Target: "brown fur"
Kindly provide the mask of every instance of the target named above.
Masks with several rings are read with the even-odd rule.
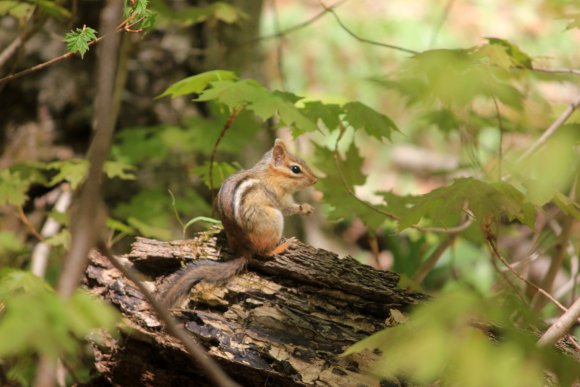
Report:
[[[270,255],[279,253],[286,248],[279,245],[284,225],[283,216],[299,213],[309,214],[313,208],[306,204],[296,204],[291,196],[294,191],[316,184],[317,179],[303,160],[288,152],[284,143],[277,139],[272,150],[268,151],[256,165],[248,170],[243,170],[227,178],[220,188],[217,198],[217,205],[230,247],[240,255],[238,259],[213,265],[201,265],[186,267],[164,294],[162,300],[169,307],[186,295],[194,284],[201,281],[215,283],[224,282],[243,270],[253,254]],[[300,166],[301,173],[295,174],[291,168],[295,165]]]

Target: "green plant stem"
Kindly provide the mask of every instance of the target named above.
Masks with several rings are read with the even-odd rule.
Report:
[[[424,262],[413,277],[413,280],[418,284],[422,283],[428,274],[435,266],[443,254],[454,242],[456,238],[457,233],[449,235],[443,240],[431,254],[428,259]]]

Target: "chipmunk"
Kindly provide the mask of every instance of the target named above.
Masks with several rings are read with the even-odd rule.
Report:
[[[165,305],[172,306],[181,298],[198,282],[222,283],[226,281],[244,269],[250,258],[254,255],[272,256],[284,252],[288,247],[288,242],[280,243],[284,226],[284,216],[296,214],[310,214],[315,209],[307,203],[295,204],[292,194],[298,190],[317,183],[317,178],[304,161],[289,152],[282,140],[276,139],[273,148],[267,152],[257,164],[250,169],[240,171],[229,177],[222,183],[217,198],[217,205],[229,246],[238,254],[238,258],[226,262],[207,265],[190,266],[183,269],[175,281],[163,294],[162,300]]]

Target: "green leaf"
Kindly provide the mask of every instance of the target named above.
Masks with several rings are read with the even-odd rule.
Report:
[[[134,217],[129,217],[128,220],[129,225],[135,228],[141,235],[158,239],[163,240],[171,240],[171,231],[167,229],[149,224],[146,223]]]
[[[22,1],[0,1],[0,16],[7,15],[5,14],[11,15],[17,18],[25,18],[29,16],[33,12],[35,7],[33,5],[21,2]]]
[[[44,242],[50,246],[56,247],[59,246],[63,247],[64,249],[68,249],[70,245],[70,234],[69,230],[65,229],[64,229],[59,232],[51,237],[47,238]]]
[[[161,0],[152,0],[151,2],[154,9],[173,23],[177,23],[182,26],[187,27],[204,22],[209,19],[214,19],[228,24],[232,24],[238,22],[243,19],[247,19],[250,17],[239,8],[231,5],[225,2],[217,2],[204,6],[190,6],[180,7],[179,11],[174,11]]]
[[[118,178],[122,180],[133,180],[136,178],[132,171],[137,170],[134,166],[129,164],[117,161],[106,161],[103,168],[105,175],[109,178]]]
[[[55,170],[58,172],[49,180],[48,185],[55,185],[62,181],[68,181],[73,189],[76,189],[85,178],[88,171],[88,161],[81,159],[69,159],[71,160],[57,161],[49,163],[48,162],[47,169],[51,170]],[[135,169],[132,165],[116,161],[107,161],[104,165],[104,172],[107,177],[112,178],[116,177],[125,180],[131,180],[135,179],[134,174],[130,172]]]
[[[213,188],[215,189],[219,187],[225,179],[234,173],[242,169],[242,167],[237,163],[218,162],[214,162],[212,173],[213,181]],[[204,184],[209,188],[210,186],[209,168],[210,162],[206,161],[205,163],[192,169],[192,174],[200,177]]]
[[[244,106],[246,110],[252,111],[264,121],[272,117],[277,113],[283,123],[289,126],[293,126],[298,133],[310,132],[318,130],[317,126],[305,116],[300,111],[294,104],[295,96],[291,96],[287,93],[271,92],[254,80],[243,80],[239,81],[219,81],[211,83],[211,88],[204,91],[195,101],[216,101],[225,105],[231,108],[236,108]]]
[[[12,232],[8,231],[0,231],[0,257],[10,254],[18,253],[22,252],[26,250],[26,246],[20,239],[19,241],[19,236]]]
[[[366,350],[379,350],[367,352],[364,356],[374,363],[370,372],[380,378],[389,378],[403,375],[410,385],[429,385],[462,386],[466,387],[541,386],[545,385],[545,371],[550,370],[561,385],[570,385],[577,375],[577,362],[551,348],[538,348],[535,343],[537,338],[528,331],[513,327],[513,316],[517,316],[531,326],[538,322],[527,317],[528,311],[523,307],[505,299],[480,297],[468,288],[455,288],[414,309],[406,323],[388,328],[369,337],[349,348],[342,356]],[[495,341],[488,337],[486,330],[474,326],[473,321],[477,321],[488,327],[502,327],[501,340]]]
[[[135,234],[135,229],[130,226],[122,222],[109,217],[106,221],[106,226],[107,228],[124,234],[131,235]]]
[[[239,8],[224,2],[216,2],[211,5],[211,11],[216,19],[228,24],[232,24],[242,19],[249,19],[248,15]]]
[[[36,353],[48,356],[52,358],[67,356],[79,356],[82,348],[79,344],[90,332],[96,329],[112,330],[118,320],[118,314],[112,307],[81,290],[77,290],[69,300],[61,299],[46,282],[30,273],[16,270],[1,270],[0,275],[0,299],[5,306],[0,323],[0,357],[4,358]]]
[[[191,76],[181,80],[173,84],[169,87],[160,95],[155,98],[161,98],[169,95],[173,98],[180,96],[192,94],[201,94],[212,82],[223,81],[232,81],[238,79],[234,72],[225,70],[213,70],[192,76]]]
[[[28,0],[39,7],[43,11],[48,15],[58,19],[71,18],[71,13],[66,9],[59,5],[53,0]]]
[[[316,123],[320,120],[325,124],[326,128],[330,131],[334,131],[339,126],[340,118],[341,113],[342,115],[342,110],[340,106],[336,104],[325,104],[319,101],[312,101],[304,103],[303,108],[301,110],[303,114],[313,122]]]
[[[96,39],[96,35],[97,31],[89,27],[84,26],[83,28],[78,28],[75,30],[68,32],[65,36],[65,41],[67,48],[69,52],[78,52],[81,56],[81,58],[84,58],[84,54],[89,50],[89,43]]]
[[[564,213],[575,218],[575,219],[580,220],[580,205],[572,200],[568,197],[559,192],[553,197],[554,204]]]
[[[147,10],[148,6],[148,0],[133,0],[133,5],[130,0],[124,0],[124,10],[123,8],[124,17],[128,17],[129,15],[133,14],[136,16],[140,16],[144,14]]]
[[[535,210],[533,206],[525,201],[524,195],[512,186],[503,182],[488,183],[472,178],[462,178],[456,180],[449,186],[436,189],[426,194],[415,198],[416,202],[400,220],[398,229],[402,230],[416,224],[423,218],[429,218],[435,226],[448,227],[455,225],[463,212],[464,203],[468,202],[468,208],[473,214],[477,222],[483,222],[488,218],[498,221],[503,214],[511,220],[519,220],[533,229],[535,218]]]
[[[28,198],[27,193],[31,182],[22,179],[19,174],[13,173],[8,169],[0,170],[0,206],[6,205],[21,206],[25,203]]]
[[[531,57],[522,51],[519,47],[505,39],[495,38],[489,37],[485,39],[487,39],[491,45],[495,45],[503,47],[511,59],[513,64],[515,67],[532,68],[532,61]]]
[[[458,129],[461,126],[456,117],[450,110],[446,109],[439,109],[441,110],[436,110],[425,113],[421,118],[426,121],[438,127],[438,129],[445,133],[449,133]]]
[[[430,50],[415,55],[407,63],[399,79],[378,81],[385,86],[397,89],[407,96],[410,103],[422,102],[431,104],[435,101],[439,101],[447,106],[465,107],[472,103],[479,96],[499,99],[502,103],[521,111],[523,95],[509,82],[512,76],[511,72],[497,63],[503,63],[498,57],[504,48],[498,49],[490,49],[481,51],[477,48],[452,50],[444,49]],[[491,51],[496,55],[488,55]]]
[[[356,129],[362,129],[368,134],[380,140],[384,137],[390,139],[392,131],[398,131],[398,129],[393,121],[388,117],[359,102],[350,102],[343,106],[345,113],[344,119],[353,127]]]
[[[201,222],[218,225],[222,225],[222,222],[216,219],[211,218],[207,217],[199,216],[190,220],[183,226],[183,230],[184,232],[192,225],[196,223]]]
[[[363,159],[359,156],[357,148],[352,143],[346,153],[345,158],[340,157],[336,161],[333,152],[326,148],[322,147],[316,146],[315,159],[315,164],[318,169],[325,172],[326,176],[317,182],[316,189],[323,193],[325,203],[328,208],[328,218],[335,221],[342,220],[350,220],[356,217],[359,218],[373,230],[383,225],[386,219],[385,215],[373,210],[371,207],[384,210],[384,206],[380,205],[372,205],[356,198],[350,191],[355,191],[355,186],[364,184],[366,179],[362,172]],[[340,169],[340,173],[338,172],[337,163]]]

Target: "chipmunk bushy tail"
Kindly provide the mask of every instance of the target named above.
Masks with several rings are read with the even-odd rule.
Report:
[[[190,264],[177,273],[175,278],[169,287],[162,292],[161,301],[166,307],[172,307],[181,299],[186,296],[192,287],[199,282],[218,283],[222,283],[226,282],[244,269],[248,261],[246,255],[239,258],[224,262],[219,262],[203,264],[198,264],[194,263]]]

